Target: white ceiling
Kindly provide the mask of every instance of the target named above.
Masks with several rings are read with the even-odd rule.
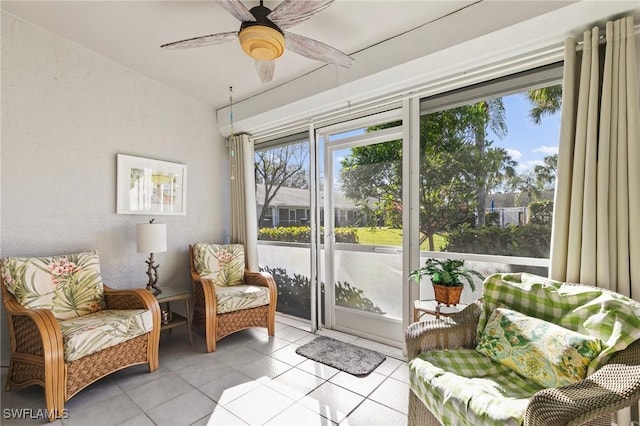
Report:
[[[229,86],[233,86],[234,100],[242,100],[283,84],[323,66],[330,66],[287,52],[277,60],[273,82],[262,84],[255,71],[253,61],[242,52],[238,43],[234,41],[225,44],[182,50],[162,50],[159,46],[165,43],[208,34],[238,30],[240,23],[213,1],[3,1],[2,9],[59,35],[165,85],[199,99],[217,108],[229,104]],[[351,54],[364,50],[395,36],[466,8],[482,7],[482,0],[443,1],[423,0],[406,1],[378,0],[337,0],[331,6],[305,22],[294,27],[290,31],[316,39]],[[280,1],[265,1],[265,7],[274,8]],[[245,4],[249,9],[259,2],[246,0]],[[568,2],[558,2],[551,9],[564,6]],[[460,25],[473,25],[462,21]],[[521,1],[522,6],[526,7],[527,2]]]

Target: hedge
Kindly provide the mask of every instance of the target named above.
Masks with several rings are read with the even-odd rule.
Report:
[[[554,204],[553,201],[547,200],[542,200],[538,201],[532,202],[529,205],[529,223],[533,224],[544,225],[551,225],[553,217],[553,208]]]
[[[526,257],[549,258],[551,229],[550,225],[529,224],[524,226],[517,226],[513,225],[505,227],[489,226],[473,228],[466,224],[449,233],[444,251]]]
[[[289,242],[310,243],[310,227],[306,226],[301,227],[288,227],[266,228],[259,229],[258,238],[259,240],[268,241],[278,241]],[[335,234],[336,242],[341,243],[358,243],[357,231],[355,228],[339,227],[335,229]],[[324,228],[321,226],[321,243],[324,243]]]

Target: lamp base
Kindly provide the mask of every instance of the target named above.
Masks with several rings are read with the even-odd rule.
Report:
[[[151,292],[155,295],[162,293],[162,290],[159,288],[154,284],[155,285],[147,285],[146,290],[150,291]]]
[[[148,267],[147,271],[147,275],[149,279],[146,289],[156,295],[161,293],[160,287],[159,289],[156,284],[158,280],[158,269],[160,265],[154,262],[153,253],[150,253],[149,259],[145,262]]]

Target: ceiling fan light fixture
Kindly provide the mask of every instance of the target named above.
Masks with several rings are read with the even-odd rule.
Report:
[[[284,35],[279,31],[266,25],[251,25],[244,28],[239,32],[238,37],[243,51],[249,56],[255,59],[263,61],[270,61],[278,58],[283,54],[285,47],[285,42]]]

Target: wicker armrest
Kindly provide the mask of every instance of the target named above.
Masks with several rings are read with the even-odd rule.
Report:
[[[267,272],[253,272],[245,269],[244,276],[244,280],[246,284],[251,285],[268,287],[275,291],[276,287],[275,281],[271,274]]]
[[[607,364],[591,375],[581,381],[566,387],[545,389],[535,394],[530,400],[526,411],[524,424],[528,426],[567,425],[578,425],[591,419],[615,412],[640,400],[640,339],[623,350],[613,355]]]
[[[422,321],[411,324],[407,329],[406,333],[407,355],[409,360],[413,359],[419,354],[428,350],[437,349],[472,348],[476,345],[476,334],[478,321],[482,307],[482,301],[476,301],[457,314],[438,320]]]
[[[196,282],[200,282],[201,278],[200,276],[194,268],[193,265],[192,265],[190,269],[191,276],[193,281]]]
[[[4,304],[9,320],[12,351],[12,356],[38,356],[43,358],[45,366],[57,371],[64,371],[64,347],[61,329],[53,313],[46,309],[29,309],[24,307],[11,296],[9,298],[6,293]]]
[[[253,272],[245,269],[244,278],[245,284],[252,285],[268,287],[270,296],[270,304],[273,308],[274,312],[277,301],[278,294],[276,282],[271,274],[267,272]]]
[[[104,289],[106,308],[109,309],[145,309],[154,310],[158,305],[157,299],[148,291],[144,289],[114,289],[105,285]]]

